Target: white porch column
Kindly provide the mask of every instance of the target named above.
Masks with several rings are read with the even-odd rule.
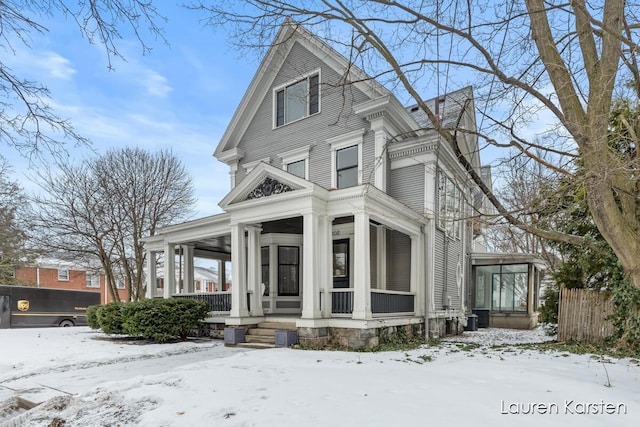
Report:
[[[215,287],[213,291],[224,291],[225,289],[224,290],[226,283],[226,261],[224,260],[218,260],[218,282]]]
[[[157,283],[156,260],[156,252],[147,249],[147,279],[146,298],[152,298],[156,297],[157,291]]]
[[[194,270],[194,247],[190,245],[183,245],[183,277],[183,291],[187,293],[195,293]]]
[[[371,303],[370,261],[370,244],[369,215],[364,211],[359,211],[354,214],[354,246],[353,257],[354,261],[353,265],[354,279],[354,297],[352,318],[363,320],[372,318]]]
[[[319,292],[321,292],[322,297],[320,309],[322,317],[331,318],[332,300],[332,295],[330,291],[333,286],[333,268],[332,264],[333,260],[332,220],[332,218],[326,215],[319,216],[319,224],[317,236],[318,257],[319,269],[318,275],[319,281]]]
[[[388,164],[386,148],[387,136],[384,127],[384,114],[378,114],[376,118],[371,118],[371,128],[375,133],[374,141],[375,141],[374,151],[375,159],[375,166],[374,185],[381,190],[386,192],[387,182],[387,174]]]
[[[176,291],[175,286],[176,286],[175,273],[175,244],[171,243],[165,243],[164,248],[164,279],[163,298],[168,298],[172,295],[170,294]]]
[[[419,235],[414,235],[410,236],[411,242],[410,286],[410,290],[414,295],[414,311],[416,316],[421,316],[423,313],[423,306],[420,302],[424,300],[425,281],[424,280],[424,269],[422,268],[424,261],[424,255],[423,251],[424,247],[424,239],[422,231]]]
[[[319,221],[318,214],[314,211],[303,214],[303,254],[302,261],[304,265],[303,271],[302,290],[302,319],[312,319],[320,317],[319,283],[321,263],[319,259],[320,252],[317,245],[318,241],[316,238],[319,232]]]
[[[261,256],[260,237],[261,227],[257,226],[247,226],[248,236],[247,267],[247,284],[248,288],[251,292],[251,298],[250,311],[251,315],[259,317],[264,315],[262,305],[261,267]]]
[[[231,224],[231,245],[232,279],[231,294],[232,302],[231,306],[230,317],[235,317],[237,318],[249,316],[247,305],[246,268],[246,261],[245,254],[246,242],[244,224]]]

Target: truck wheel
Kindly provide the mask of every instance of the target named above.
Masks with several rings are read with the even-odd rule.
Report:
[[[70,327],[75,326],[74,322],[70,320],[64,320],[60,322],[59,326],[62,327]]]

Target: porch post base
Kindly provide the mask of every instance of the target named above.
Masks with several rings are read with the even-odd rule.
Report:
[[[247,314],[247,317],[229,317],[225,319],[225,325],[234,326],[250,325],[254,325],[259,323],[265,321],[265,317],[249,317]]]
[[[354,310],[352,314],[352,319],[357,320],[371,320],[372,318],[372,312],[370,311],[356,311]]]

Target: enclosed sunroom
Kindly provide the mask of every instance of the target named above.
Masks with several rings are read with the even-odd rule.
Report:
[[[544,267],[542,260],[533,255],[526,254],[473,253],[472,258],[472,311],[477,317],[478,327],[490,327],[524,329],[531,329],[537,326],[538,320],[539,289]]]

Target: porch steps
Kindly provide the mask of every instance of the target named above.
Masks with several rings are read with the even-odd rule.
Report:
[[[263,329],[284,330],[297,330],[295,322],[282,322],[266,321],[258,324],[258,328]]]
[[[246,344],[256,344],[269,345],[275,348],[275,338],[276,330],[297,330],[295,323],[287,322],[267,322],[269,321],[259,323],[256,328],[251,328],[246,332],[245,337]]]

